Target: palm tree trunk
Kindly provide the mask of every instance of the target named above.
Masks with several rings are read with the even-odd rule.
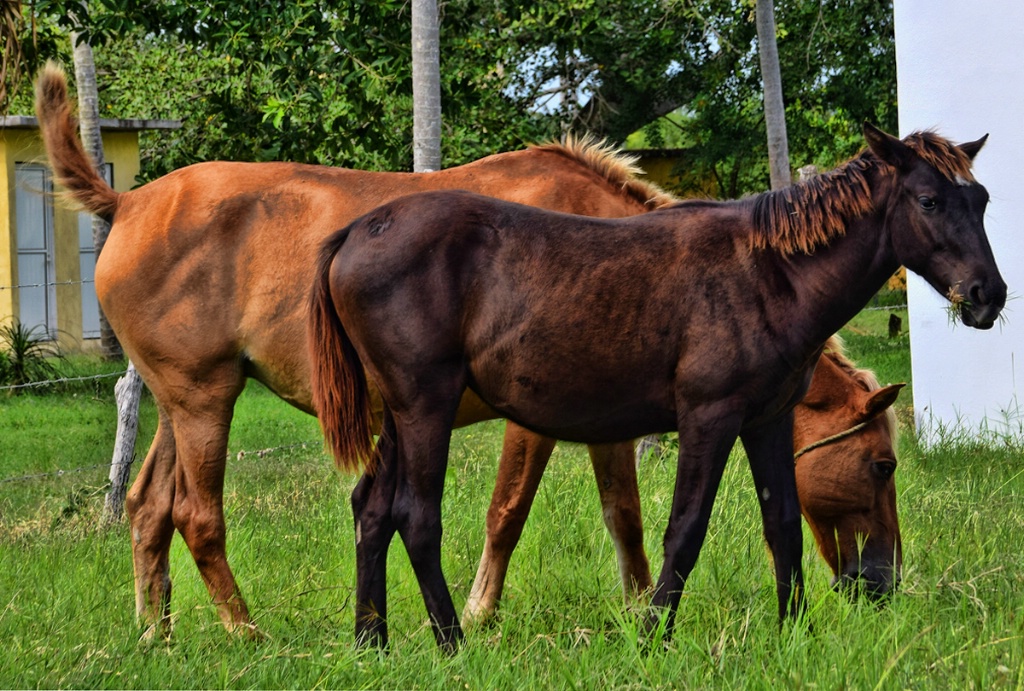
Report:
[[[771,188],[776,189],[788,186],[791,182],[785,114],[775,28],[773,0],[756,0],[755,12],[758,37],[760,62],[764,89],[764,105],[768,144]]]
[[[99,172],[103,176],[105,164],[99,120],[99,107],[95,68],[91,46],[76,32],[72,32],[71,37],[74,49],[73,56],[79,105],[79,114],[81,137],[86,150],[90,153]],[[123,351],[101,307],[99,313],[101,350],[104,357],[108,359],[120,359],[123,355]],[[109,223],[96,216],[92,216],[92,230],[95,255],[97,262],[110,230]]]
[[[412,0],[412,61],[414,112],[413,139],[414,171],[421,172],[439,170],[441,165],[440,141],[441,137],[441,117],[439,55],[439,22],[436,0]]]

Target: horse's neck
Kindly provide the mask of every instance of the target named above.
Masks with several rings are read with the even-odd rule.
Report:
[[[844,236],[833,239],[828,246],[817,250],[813,255],[800,255],[790,258],[789,266],[795,273],[794,283],[796,295],[795,305],[800,313],[791,316],[802,326],[797,332],[810,348],[817,348],[858,313],[899,267],[899,263],[892,248],[885,222],[884,208],[869,215],[851,222]]]

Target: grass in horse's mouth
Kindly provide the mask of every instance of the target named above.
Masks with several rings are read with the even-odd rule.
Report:
[[[954,326],[958,323],[963,309],[970,306],[969,302],[960,290],[960,281],[950,286],[945,297],[949,302],[945,308],[950,324]]]
[[[960,316],[964,308],[969,308],[971,304],[960,291],[960,281],[948,288],[946,296],[948,303],[944,308],[947,314],[950,325],[957,326],[960,321]],[[1000,326],[1004,325],[1007,321],[1006,308],[1005,307],[1001,310],[996,319]],[[1008,293],[1006,301],[1008,303],[1020,296]]]

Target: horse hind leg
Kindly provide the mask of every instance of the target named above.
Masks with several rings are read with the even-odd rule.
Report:
[[[536,434],[508,421],[495,486],[487,516],[485,542],[476,577],[462,614],[463,625],[479,625],[493,615],[496,610],[503,588],[511,556],[519,540],[542,477],[556,441]]]
[[[125,506],[129,520],[135,581],[137,619],[144,629],[143,638],[153,638],[158,634],[165,638],[170,636],[170,611],[171,583],[169,569],[169,552],[174,530],[172,516],[175,488],[174,482],[175,448],[172,426],[161,408],[155,436],[144,463],[126,497]]]
[[[465,388],[464,375],[458,372],[445,372],[437,369],[434,380],[440,387],[426,395],[420,394],[403,413],[394,412],[398,447],[397,481],[391,516],[405,546],[427,608],[436,642],[445,652],[453,652],[464,637],[441,566],[441,545],[442,533],[441,504],[452,426],[461,395]]]
[[[588,447],[602,506],[603,517],[616,549],[617,560],[624,593],[628,600],[635,600],[651,588],[652,582],[649,563],[643,544],[643,529],[633,444],[623,443],[592,445]]]
[[[215,397],[194,397],[168,411],[172,421],[177,454],[175,469],[175,490],[172,517],[175,528],[179,531],[191,553],[216,607],[223,624],[230,631],[258,635],[228,563],[226,553],[226,529],[223,508],[223,491],[228,435],[234,404],[243,382],[236,372],[218,382],[212,374],[206,380],[209,391],[230,391],[231,395]]]
[[[395,491],[396,435],[394,419],[385,407],[381,434],[378,438],[377,451],[380,460],[374,475],[364,474],[354,489],[351,498],[355,530],[357,577],[356,600],[356,639],[359,646],[388,647],[386,589],[386,569],[388,550],[395,532],[391,514]]]

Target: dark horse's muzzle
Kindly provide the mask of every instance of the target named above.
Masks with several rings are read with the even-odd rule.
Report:
[[[997,276],[990,280],[979,279],[966,286],[964,300],[959,306],[961,321],[967,326],[983,330],[991,329],[1005,305],[1007,294],[1007,286],[1001,277]]]

